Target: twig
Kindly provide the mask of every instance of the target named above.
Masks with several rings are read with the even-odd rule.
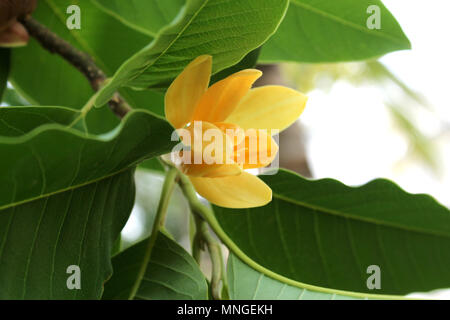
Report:
[[[199,263],[200,255],[200,249],[206,244],[211,260],[212,265],[211,288],[212,297],[216,300],[221,300],[221,285],[223,273],[223,259],[221,249],[219,242],[214,239],[210,232],[208,223],[202,217],[203,206],[197,196],[195,191],[190,184],[186,176],[180,174],[179,183],[185,196],[189,201],[190,208],[193,213],[196,224],[196,232],[193,245],[194,243],[193,254],[195,258]]]
[[[36,39],[40,43],[42,47],[52,53],[55,53],[59,55],[85,75],[94,90],[98,91],[107,79],[105,74],[95,63],[89,55],[77,49],[43,25],[31,17],[29,16],[20,20],[28,31],[30,35]],[[109,101],[109,107],[119,118],[123,118],[131,109],[129,105],[116,93],[113,98]]]

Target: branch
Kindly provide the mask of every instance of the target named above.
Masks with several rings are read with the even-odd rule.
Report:
[[[180,174],[178,182],[184,194],[188,200],[192,212],[194,216],[196,227],[196,232],[194,242],[193,254],[197,262],[200,263],[200,251],[205,244],[210,256],[212,265],[211,288],[212,296],[214,300],[221,300],[221,284],[224,273],[222,250],[219,242],[214,239],[210,232],[208,223],[204,220],[202,212],[203,210],[203,206],[197,196],[195,191],[189,181],[187,177],[182,174]],[[222,281],[225,288],[226,286],[226,281]]]
[[[33,37],[40,43],[42,47],[51,52],[59,55],[79,70],[88,80],[95,91],[98,91],[107,79],[105,74],[95,63],[89,55],[77,49],[43,25],[29,16],[20,20],[27,30],[29,34]],[[117,92],[109,102],[109,107],[119,118],[123,118],[131,109],[129,105],[128,105]]]

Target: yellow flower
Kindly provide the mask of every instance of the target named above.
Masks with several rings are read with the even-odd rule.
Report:
[[[224,161],[220,163],[181,164],[181,169],[189,178],[199,194],[215,205],[230,208],[246,208],[262,206],[270,202],[272,198],[272,191],[264,182],[257,177],[243,170],[264,167],[271,163],[279,148],[270,135],[266,135],[261,129],[281,131],[293,123],[304,110],[307,98],[302,94],[294,90],[279,86],[268,86],[251,89],[252,85],[262,74],[259,70],[249,69],[238,72],[209,87],[212,64],[212,56],[204,55],[193,60],[170,86],[165,97],[165,116],[175,129],[185,128],[192,133],[197,130],[193,124],[201,121],[201,134],[208,129],[219,129],[226,143],[224,149],[216,152]],[[202,144],[191,143],[192,156],[206,151],[209,145],[207,141],[202,140]],[[248,148],[248,141],[253,138],[259,142],[267,139],[266,150]],[[263,159],[257,156],[263,151],[268,151],[271,156]],[[252,156],[256,156],[257,162],[250,164],[247,160]],[[228,136],[228,129],[232,129],[236,136]],[[232,145],[231,160],[227,152]]]

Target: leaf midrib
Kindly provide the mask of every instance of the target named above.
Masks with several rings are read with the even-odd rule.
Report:
[[[324,17],[330,20],[332,20],[348,27],[352,28],[370,35],[387,39],[396,43],[403,45],[407,43],[400,39],[385,33],[381,32],[374,32],[357,24],[347,20],[341,18],[328,12],[319,9],[304,3],[299,0],[290,0],[291,3],[311,12]]]
[[[297,300],[302,300],[303,295],[308,291],[312,293],[317,293],[324,294],[330,296],[330,300],[333,300],[337,297],[349,297],[364,300],[368,300],[370,296],[363,293],[355,292],[347,292],[348,294],[339,293],[333,291],[333,289],[330,289],[330,292],[320,292],[322,291],[308,289],[290,284],[279,280],[251,267],[246,264],[247,267],[260,274],[258,278],[257,284],[252,291],[253,295],[251,300],[255,300],[260,286],[261,281],[266,278],[282,283],[283,285],[282,289],[279,291],[277,296],[274,300],[278,300],[284,289],[287,287],[295,288],[296,290],[301,291],[299,296],[298,296]],[[232,288],[234,295],[233,299],[236,299],[237,293],[236,284],[235,286],[236,278],[236,273],[235,271],[236,267],[235,262],[238,258],[233,253],[228,260],[228,262],[230,265],[230,271],[233,275],[233,288]],[[392,299],[393,297],[380,295],[378,298]],[[376,297],[370,297],[373,299]],[[230,288],[231,291],[231,285]]]
[[[62,193],[69,191],[89,185],[100,181],[105,180],[111,177],[119,174],[125,171],[130,169],[130,167],[126,167],[122,169],[101,177],[91,180],[75,185],[70,186],[51,192],[39,195],[39,196],[29,198],[19,201],[11,203],[6,205],[0,206],[0,211],[1,211],[24,204],[30,202],[45,198]]]
[[[159,56],[158,56],[150,63],[144,68],[143,68],[141,72],[136,74],[136,75],[128,80],[128,82],[132,81],[138,77],[148,69],[156,64],[162,56],[166,54],[169,49],[173,46],[184,33],[188,27],[190,27],[192,23],[209,2],[211,0],[204,0],[204,2],[192,16],[188,21],[186,24],[173,40],[169,43]],[[166,28],[162,28],[155,38],[154,41],[156,41],[159,37],[167,28],[172,27],[171,23]],[[188,7],[186,6],[186,11]]]
[[[157,35],[156,34],[155,32],[140,26],[127,19],[124,18],[115,12],[96,0],[94,0],[93,3],[96,6],[107,14],[114,18],[124,25],[133,29],[147,36],[149,36],[153,38]]]
[[[279,193],[273,192],[273,197],[308,209],[322,212],[326,214],[337,216],[343,218],[350,219],[383,226],[396,228],[402,230],[411,232],[415,232],[432,235],[434,236],[450,238],[450,235],[442,232],[437,232],[425,229],[419,228],[409,227],[395,223],[391,223],[386,221],[378,220],[373,218],[363,217],[342,212],[342,211],[326,208],[316,205],[311,204],[290,198]]]

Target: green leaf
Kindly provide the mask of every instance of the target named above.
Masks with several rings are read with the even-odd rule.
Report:
[[[185,0],[173,0],[169,1],[151,0],[94,0],[94,2],[98,4],[100,8],[126,25],[140,32],[152,37],[155,37],[159,30],[170,23],[176,16],[184,4]]]
[[[187,64],[198,56],[204,54],[209,54],[214,57],[213,74],[239,62],[248,53],[258,47],[267,40],[270,35],[274,33],[284,15],[288,5],[288,0],[260,0],[256,2],[249,0],[188,0],[182,12],[172,24],[162,30],[152,42],[124,63],[106,86],[102,88],[96,102],[97,107],[103,105],[119,87],[126,86],[138,89],[145,89],[152,86],[166,85],[182,71]]]
[[[367,299],[370,297],[364,294],[350,293],[347,295],[309,289],[293,286],[267,276],[251,268],[244,263],[232,254],[228,257],[228,268],[227,268],[230,299],[233,300],[340,300]]]
[[[160,116],[165,117],[164,104],[165,91],[159,90],[151,90],[135,91],[131,89],[127,88],[122,88],[120,91],[122,94],[125,93],[127,97],[127,101],[133,106],[149,110],[154,113]]]
[[[257,63],[260,54],[261,48],[262,47],[260,47],[256,49],[247,54],[240,62],[228,68],[223,70],[220,72],[215,74],[211,79],[211,84],[213,84],[218,81],[224,79],[230,75],[245,69],[250,69],[255,67]]]
[[[0,103],[2,102],[2,98],[5,90],[7,86],[7,81],[9,73],[10,65],[10,50],[8,49],[0,48]]]
[[[0,211],[0,288],[0,299],[100,299],[104,282],[111,274],[111,252],[114,241],[118,236],[128,217],[134,203],[134,193],[133,170],[127,170],[113,176],[75,188],[12,207]],[[66,284],[71,274],[67,272],[69,266],[79,266],[81,290],[70,290]],[[7,187],[2,182],[1,187]]]
[[[7,114],[7,121],[3,122],[4,127],[11,129],[10,136],[22,131],[22,135],[14,137],[0,137],[0,153],[9,156],[0,158],[0,210],[56,193],[97,181],[118,173],[128,167],[132,167],[146,159],[152,158],[171,151],[176,142],[171,142],[172,127],[165,121],[143,110],[130,112],[115,130],[99,136],[87,134],[60,124],[54,124],[49,117],[48,124],[33,128],[34,125],[43,123],[39,121],[50,113],[45,107],[35,108],[42,111],[42,117],[32,121],[27,119],[34,107],[21,107],[17,108],[0,108],[0,118]],[[64,110],[58,118],[69,120],[68,111]],[[11,113],[17,113],[14,117]]]
[[[76,118],[80,116],[80,111],[62,107],[46,107],[24,106],[22,107],[7,107],[0,109],[0,136],[5,136],[9,137],[20,136],[44,124],[51,124],[70,125]]]
[[[169,152],[174,144],[169,140],[173,129],[167,122],[145,111],[134,111],[128,114],[116,129],[103,135],[93,135],[67,126],[79,118],[80,111],[59,107],[10,107],[0,108],[0,154],[5,155],[0,158],[0,286],[0,298],[9,299],[72,299],[80,298],[87,299],[100,298],[103,284],[111,273],[110,256],[112,248],[133,207],[135,195],[133,175],[135,166],[143,160]],[[82,290],[67,290],[66,279],[70,276],[65,272],[69,265],[77,265],[81,267]]]
[[[165,170],[164,167],[161,163],[157,158],[155,158],[153,159],[147,160],[142,163],[141,163],[139,167],[145,169],[157,172],[162,172],[162,174]]]
[[[328,1],[306,0],[291,0],[287,14],[276,34],[264,45],[261,56],[261,62],[273,62],[287,61],[296,62],[333,62],[362,60],[377,57],[396,50],[410,49],[410,43],[396,20],[380,0],[350,0]],[[367,21],[371,14],[366,11],[370,5],[377,5],[380,9],[381,29],[368,29]]]
[[[206,280],[195,261],[188,253],[175,242],[160,232],[153,250],[152,254],[147,270],[135,299],[150,300],[204,300],[208,298],[208,288]],[[145,240],[126,250],[114,257],[112,261],[114,272],[113,277],[106,283],[103,298],[108,300],[117,299],[128,299],[132,287],[135,281],[143,259],[147,243]]]
[[[266,268],[289,279],[321,287],[360,292],[403,294],[414,292],[423,292],[450,286],[450,273],[447,266],[450,262],[450,211],[427,195],[413,195],[407,193],[388,180],[376,180],[361,187],[349,187],[330,179],[311,181],[282,169],[277,175],[261,177],[273,189],[273,201],[265,207],[243,210],[233,210],[215,207],[217,219],[226,233],[247,256]],[[366,284],[368,278],[367,267],[377,265],[381,270],[381,290],[369,291]]]

